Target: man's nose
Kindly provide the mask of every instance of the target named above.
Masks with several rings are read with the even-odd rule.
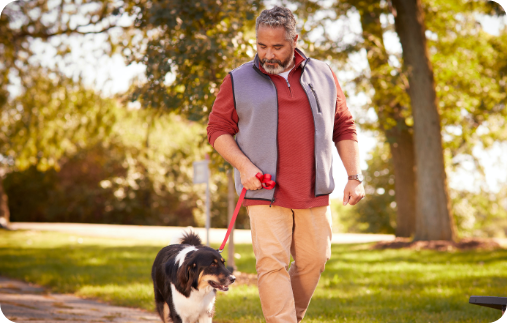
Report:
[[[270,50],[268,50],[267,53],[267,55],[266,55],[268,59],[272,59],[275,58],[274,51]]]

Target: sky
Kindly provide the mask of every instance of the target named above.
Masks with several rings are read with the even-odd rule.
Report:
[[[101,49],[106,43],[106,35],[100,35],[77,36],[69,37],[68,41],[72,44],[72,53],[66,62],[56,62],[54,58],[55,51],[54,44],[59,40],[54,38],[49,42],[35,41],[32,48],[37,55],[33,59],[47,66],[52,66],[56,64],[69,76],[81,74],[84,78],[85,83],[91,87],[101,91],[106,95],[110,95],[126,91],[131,80],[138,75],[143,80],[145,67],[140,64],[133,64],[126,67],[122,55],[116,54],[111,57],[100,55]],[[502,185],[507,185],[507,153],[507,144],[496,143],[492,149],[486,150],[477,147],[473,152],[479,158],[486,171],[486,182],[490,190],[498,191]],[[449,184],[451,188],[460,189],[465,188],[472,191],[477,189],[477,178],[473,163],[465,160],[457,171],[449,175]],[[359,121],[358,136],[362,169],[366,169],[370,151],[378,144],[375,135],[361,130]],[[331,197],[340,199],[343,195],[343,189],[347,181],[347,174],[335,150],[333,166],[336,188]],[[329,27],[329,33],[339,33],[345,30],[351,34],[360,34],[361,28],[358,15],[351,14],[348,21],[338,22]],[[356,119],[365,114],[362,106],[368,102],[368,96],[361,95],[349,95],[347,101],[349,108]],[[497,35],[501,27],[507,24],[507,18],[497,19],[478,17],[484,30],[493,35]],[[342,86],[349,93],[353,93],[352,82],[347,82],[355,76],[354,71],[335,70]],[[391,52],[401,52],[401,46],[395,32],[387,32],[384,39],[387,49]],[[360,70],[369,67],[364,53],[353,56],[355,69]],[[370,109],[365,117],[376,118],[374,111]],[[14,96],[18,91],[16,86],[11,86],[10,91]],[[267,7],[277,1],[268,1]],[[125,19],[124,24],[130,23]]]

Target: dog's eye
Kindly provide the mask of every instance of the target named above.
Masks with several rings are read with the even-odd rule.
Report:
[[[211,266],[213,267],[217,267],[217,264],[216,263],[212,263]]]

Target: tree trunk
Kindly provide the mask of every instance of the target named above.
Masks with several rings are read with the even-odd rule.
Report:
[[[440,118],[438,110],[433,71],[429,59],[426,43],[423,13],[420,0],[391,0],[396,10],[395,25],[403,50],[404,65],[408,72],[410,89],[409,89],[414,121],[414,133],[417,185],[416,210],[416,227],[415,240],[455,240],[455,228],[453,219],[451,215],[444,164]]]
[[[10,219],[10,213],[8,205],[8,197],[4,190],[3,185],[3,180],[0,176],[0,228],[7,228],[9,227]]]
[[[416,221],[416,181],[415,166],[414,145],[412,133],[407,129],[395,127],[386,132],[390,146],[392,157],[395,179],[395,186],[397,209],[397,224],[395,233],[397,237],[410,237],[415,233]],[[394,140],[389,139],[394,137]]]
[[[235,191],[235,187],[232,172],[232,170],[227,171],[228,185],[228,222],[229,224],[234,214],[235,206],[235,198],[236,194]],[[231,231],[228,243],[228,267],[232,271],[236,269],[234,261],[234,226]]]
[[[383,40],[383,31],[380,20],[380,16],[383,12],[377,0],[359,1],[355,6],[360,13],[365,47],[371,72],[371,82],[375,92],[373,99],[373,104],[376,110],[379,121],[379,125],[390,145],[395,178],[395,198],[397,206],[397,216],[396,237],[411,237],[415,231],[415,202],[416,198],[415,165],[413,137],[401,114],[401,106],[395,102],[399,101],[395,94],[385,90],[380,83],[385,81],[385,71],[389,66],[388,57]],[[388,128],[389,123],[388,119],[394,120],[395,125]]]

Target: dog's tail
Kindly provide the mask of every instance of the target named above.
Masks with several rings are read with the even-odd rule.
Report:
[[[201,246],[202,244],[202,242],[200,238],[195,232],[191,231],[189,232],[185,232],[181,240],[181,244],[186,244],[196,246]]]

